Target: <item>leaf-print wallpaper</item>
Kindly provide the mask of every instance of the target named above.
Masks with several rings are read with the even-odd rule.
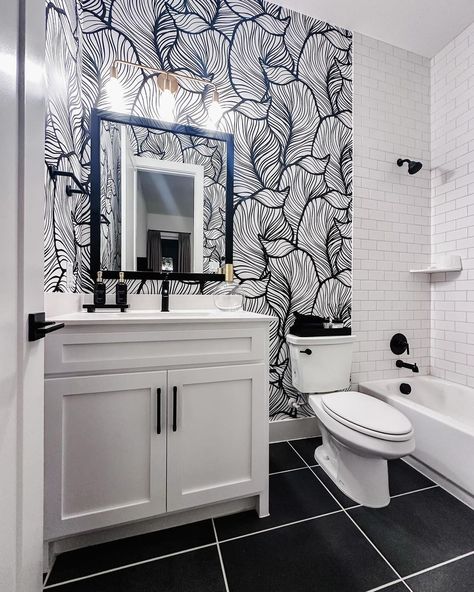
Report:
[[[46,127],[46,162],[74,172],[88,185],[90,170],[89,114],[93,107],[110,108],[105,88],[112,62],[116,58],[211,78],[218,86],[224,113],[218,129],[235,134],[234,255],[235,271],[247,294],[247,309],[275,315],[271,336],[270,415],[274,420],[288,417],[295,394],[291,381],[288,350],[285,341],[295,311],[326,316],[342,316],[346,325],[350,324],[351,306],[352,166],[352,33],[261,0],[81,0],[55,0],[47,3],[47,54],[48,104]],[[46,180],[46,291],[90,291],[92,286],[89,274],[89,202],[87,196],[65,197],[63,180]],[[122,66],[118,72],[125,91],[126,108],[130,113],[158,119],[156,85],[149,75]],[[185,83],[177,92],[176,121],[206,127],[212,92],[194,83]],[[129,282],[130,291],[157,292],[155,282]],[[174,292],[198,293],[197,283],[174,283]],[[65,269],[69,262],[75,270],[75,286],[66,286]],[[309,406],[302,400],[299,415],[312,415]],[[217,286],[208,283],[203,291],[210,294]]]

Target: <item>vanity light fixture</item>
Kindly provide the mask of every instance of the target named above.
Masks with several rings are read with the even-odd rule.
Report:
[[[161,74],[155,79],[159,90],[160,90],[159,107],[159,114],[162,119],[166,121],[174,121],[175,97],[178,86],[176,79],[172,75],[165,73],[167,74]]]
[[[115,63],[111,65],[110,73],[110,77],[108,82],[106,85],[106,90],[109,97],[112,109],[115,111],[121,112],[125,110],[125,104],[123,88],[117,77],[117,67]]]
[[[216,84],[208,79],[188,74],[169,72],[159,69],[123,60],[116,59],[113,63],[110,70],[110,80],[107,86],[113,109],[117,105],[120,107],[116,110],[123,110],[123,90],[118,80],[117,73],[117,67],[119,64],[151,73],[156,76],[155,81],[160,92],[159,107],[160,117],[168,121],[174,121],[175,96],[179,88],[178,79],[188,80],[200,83],[213,89],[213,98],[208,112],[210,127],[216,127],[222,115],[223,111],[219,101],[219,95]]]
[[[213,99],[208,111],[210,127],[216,128],[223,113],[223,110],[219,100],[219,95],[218,91],[214,88],[213,95]]]

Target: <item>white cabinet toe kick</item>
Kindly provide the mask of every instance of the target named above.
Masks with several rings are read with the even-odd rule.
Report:
[[[50,543],[68,538],[72,547],[104,539],[97,531],[108,528],[105,540],[161,528],[254,506],[260,516],[268,515],[268,401],[269,317],[248,313],[236,323],[207,318],[205,323],[194,322],[121,324],[120,320],[94,325],[93,315],[85,316],[84,323],[67,323],[63,331],[51,335],[46,343],[45,419],[45,540]]]

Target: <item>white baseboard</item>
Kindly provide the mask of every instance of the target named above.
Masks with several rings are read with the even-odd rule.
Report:
[[[270,442],[276,442],[309,437],[320,436],[321,434],[318,423],[316,418],[311,417],[309,418],[291,419],[275,421],[270,422]]]

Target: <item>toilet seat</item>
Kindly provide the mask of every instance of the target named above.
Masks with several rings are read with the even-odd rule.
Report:
[[[380,439],[394,442],[411,440],[413,434],[413,429],[409,420],[396,409],[386,403],[368,395],[352,391],[322,395],[321,401],[324,411],[336,421],[360,433]]]

